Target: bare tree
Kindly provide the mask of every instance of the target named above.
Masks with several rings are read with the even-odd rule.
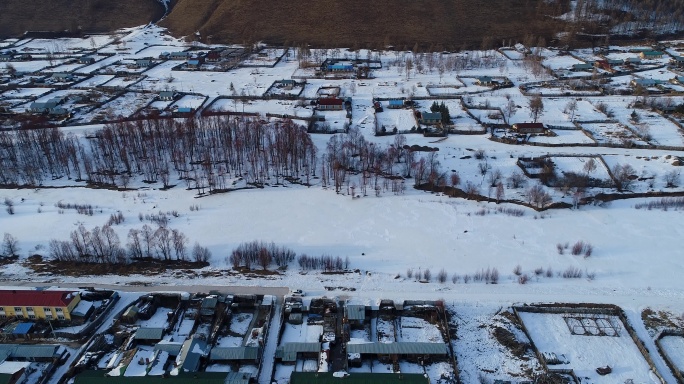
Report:
[[[185,260],[187,252],[187,244],[188,240],[187,236],[178,230],[174,228],[171,232],[171,237],[176,258],[176,260]]]
[[[571,115],[570,118],[571,122],[574,122],[575,113],[576,113],[578,107],[577,105],[577,101],[573,99],[568,102],[565,107],[566,113],[568,113]]]
[[[678,186],[680,181],[680,172],[676,170],[672,170],[664,175],[664,179],[667,188],[674,188]]]
[[[2,248],[2,252],[5,257],[17,256],[20,250],[17,238],[12,235],[8,233],[4,233]]]
[[[195,243],[194,247],[193,248],[193,257],[195,261],[201,263],[205,263],[209,261],[211,257],[211,253],[208,248],[204,247],[202,247],[199,243]]]
[[[617,163],[612,170],[615,183],[618,190],[621,191],[629,188],[633,182],[634,176],[635,171],[631,165],[627,164],[622,165]]]
[[[534,123],[536,123],[539,117],[543,114],[544,106],[542,99],[540,95],[534,95],[529,101],[530,116],[533,120]]]

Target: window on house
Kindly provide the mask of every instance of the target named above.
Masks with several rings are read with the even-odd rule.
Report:
[[[63,312],[62,308],[56,308],[56,312]]]
[[[6,317],[6,315],[4,314],[0,314],[0,319],[5,319]]]
[[[30,319],[34,319],[37,317],[34,315],[29,315],[28,318]]]
[[[34,311],[33,307],[27,307],[27,312],[33,312]]]
[[[24,317],[24,315],[20,313],[17,313],[16,317],[19,319],[23,319]]]
[[[49,314],[47,313],[51,313],[51,309],[48,307],[44,307],[43,309],[44,313]]]
[[[65,320],[65,317],[62,315],[58,315],[58,319],[61,320]]]
[[[53,318],[53,317],[51,313],[47,313],[49,314],[46,314],[46,319],[48,320],[52,320]]]
[[[14,311],[17,312],[22,312],[22,308],[20,307],[14,307]]]

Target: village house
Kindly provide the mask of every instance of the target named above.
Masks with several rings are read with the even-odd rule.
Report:
[[[684,66],[684,56],[675,56],[670,60],[670,64],[675,67],[679,68],[683,68]]]
[[[152,64],[152,63],[151,59],[147,58],[143,59],[137,59],[135,62],[135,66],[139,68],[146,68],[151,66]]]
[[[517,123],[512,125],[512,130],[517,133],[524,134],[542,134],[546,132],[545,126],[541,123]]]
[[[170,91],[166,90],[168,91],[161,91],[159,94],[159,100],[166,101],[172,101],[176,99],[178,95],[175,91]]]
[[[580,63],[576,64],[573,64],[571,68],[571,71],[575,72],[582,71],[591,71],[593,68],[592,64],[586,63]]]
[[[652,50],[648,50],[646,51],[642,51],[639,55],[641,59],[658,59],[663,57],[664,53],[661,51]]]
[[[489,76],[479,76],[481,77],[477,77],[476,82],[474,82],[478,85],[483,86],[490,86],[494,85],[494,83],[493,79]]]
[[[421,114],[420,123],[427,125],[433,125],[440,124],[442,120],[442,116],[440,112],[431,113],[429,112],[425,112]]]
[[[79,58],[79,62],[80,64],[89,65],[95,63],[95,58],[94,58],[90,56],[83,56]]]
[[[344,102],[342,99],[334,97],[328,97],[324,98],[318,98],[318,110],[344,110]]]
[[[187,61],[187,68],[190,69],[199,69],[203,61],[203,59],[199,58],[194,58]]]
[[[630,65],[634,66],[642,64],[641,63],[641,59],[638,57],[629,57],[624,60],[624,62],[626,65]]]
[[[2,53],[4,54],[0,54],[0,62],[6,62],[11,60],[13,56],[11,54],[7,53]]]
[[[173,60],[187,60],[190,56],[191,55],[187,52],[173,52],[168,55],[168,59]]]
[[[77,292],[64,291],[34,290],[0,290],[0,319],[7,318],[53,320],[63,320],[70,321],[72,312],[81,300],[80,294]]]
[[[55,73],[50,77],[53,79],[58,82],[70,82],[74,80],[74,76],[68,73]]]
[[[43,102],[33,102],[29,107],[29,113],[46,113],[57,107],[65,101],[65,99],[60,97],[55,97]]]
[[[645,87],[643,88],[653,87],[658,85],[661,84],[661,81],[654,79],[635,78],[637,79],[635,79],[631,80],[630,85],[633,87]]]
[[[30,54],[24,53],[19,56],[19,59],[23,61],[29,61],[33,59],[33,56]]]
[[[213,51],[209,51],[206,56],[205,59],[207,62],[217,62],[221,60],[221,51],[215,50],[211,50]]]

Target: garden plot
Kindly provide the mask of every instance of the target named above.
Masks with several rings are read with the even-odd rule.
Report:
[[[143,328],[164,328],[168,327],[168,313],[175,311],[170,308],[159,307],[155,312],[148,320],[140,319],[136,321],[136,325],[138,325]]]
[[[231,320],[230,327],[230,331],[238,335],[242,335],[242,336],[246,335],[249,330],[249,326],[254,316],[252,313],[237,313],[239,314],[234,314]]]
[[[622,114],[619,115],[619,118],[622,123],[632,128],[641,135],[653,144],[667,146],[684,146],[684,137],[681,129],[670,120],[657,113],[653,112],[638,111],[639,117],[638,123],[631,120]]]
[[[617,333],[613,336],[591,331],[599,328],[597,322],[595,327],[590,324],[575,328],[587,330],[582,333],[573,334],[570,326],[566,321],[566,315],[553,313],[533,313],[520,311],[519,315],[530,335],[538,351],[546,356],[557,356],[557,363],[550,366],[555,369],[572,369],[577,376],[585,378],[583,381],[599,384],[604,383],[609,384],[629,382],[641,383],[652,382],[650,367],[626,330],[619,318],[613,316],[608,317],[612,327],[608,327]],[[610,367],[612,372],[604,376],[597,373],[597,368]],[[577,317],[582,317],[582,313],[576,313]]]
[[[304,316],[303,323],[298,325],[287,323],[284,324],[284,329],[282,334],[280,343],[282,344],[290,342],[319,342],[323,331],[323,326],[315,324],[307,324],[308,316]]]
[[[196,110],[201,107],[204,102],[207,98],[205,96],[193,95],[186,95],[171,105],[171,108],[191,108],[192,110]]]
[[[292,86],[285,84],[280,81],[276,81],[271,87],[265,95],[266,96],[276,95],[285,96],[297,96],[302,92],[305,85],[299,84]]]
[[[18,73],[31,73],[41,71],[48,67],[50,67],[54,65],[58,65],[64,62],[66,60],[56,60],[52,61],[44,60],[33,60],[29,61],[7,62],[0,63],[0,70],[6,71],[9,64],[14,67]]]
[[[605,121],[607,118],[605,114],[599,111],[587,100],[579,100],[564,98],[551,97],[543,99],[544,107],[544,116],[548,116],[543,120],[547,123],[553,125],[567,125],[572,126],[572,121],[582,122],[583,121]],[[576,108],[574,113],[569,109],[569,105],[572,100],[575,101]]]
[[[147,346],[139,346],[135,354],[126,368],[125,372],[123,376],[128,377],[139,377],[147,375],[148,368],[147,361],[153,361],[154,350],[153,347]]]
[[[552,129],[554,136],[536,135],[532,135],[527,142],[534,143],[561,144],[592,144],[596,142],[579,129]]]
[[[560,56],[553,52],[548,50],[544,50],[544,54],[543,65],[548,68],[555,71],[560,70],[564,70],[572,68],[573,65],[578,64],[584,64],[585,62],[579,60],[569,55]],[[578,71],[580,72],[571,73],[571,76],[584,75],[588,75],[592,73],[590,72]]]
[[[535,374],[541,372],[542,368],[540,364],[529,345],[529,340],[523,331],[511,319],[515,318],[511,312],[503,311],[498,307],[471,304],[455,306],[452,310],[451,322],[457,333],[451,341],[460,370],[460,377],[463,383],[479,383],[482,375],[486,378],[517,381],[525,377],[531,378]],[[497,335],[512,337],[507,345],[503,345],[497,340]]]
[[[264,49],[257,53],[251,54],[248,58],[243,61],[242,66],[264,66],[269,67],[274,66],[285,53],[285,49],[273,48]]]
[[[111,120],[122,117],[128,117],[136,113],[140,109],[147,105],[156,98],[156,95],[140,93],[129,92],[107,103],[98,111],[92,111],[96,114],[103,113],[103,115],[107,120]]]
[[[478,122],[469,115],[465,114],[464,115],[455,116],[457,117],[452,116],[453,131],[460,132],[476,132],[484,134],[486,129]]]
[[[376,318],[376,327],[377,341],[381,343],[391,343],[396,341],[396,325],[394,319],[388,319]]]
[[[616,123],[586,123],[581,125],[583,129],[590,133],[598,143],[623,144],[630,142],[644,145],[647,144],[631,131],[623,126],[622,124]]]
[[[412,110],[404,109],[386,109],[382,112],[378,112],[375,116],[377,121],[377,125],[380,130],[384,128],[387,132],[391,132],[396,129],[400,132],[405,131],[409,131],[418,125]]]
[[[163,53],[177,51],[178,47],[173,46],[161,45],[157,45],[153,46],[149,46],[131,55],[127,56],[132,59],[149,58],[147,57],[157,58]]]
[[[100,86],[114,79],[115,75],[96,75],[73,86],[75,88],[92,88]]]
[[[440,85],[438,86],[433,85],[425,87],[430,96],[439,96],[460,95],[467,93],[460,86],[454,85]]]
[[[341,111],[317,111],[316,115],[320,117],[324,117],[325,121],[316,122],[316,128],[325,132],[336,131],[342,131],[346,129],[349,122],[347,118],[347,112],[343,110]]]
[[[475,119],[480,121],[483,124],[502,124],[503,122],[502,116],[500,110],[496,109],[477,109],[469,108],[468,111],[473,115]]]
[[[108,66],[120,60],[119,56],[113,55],[115,56],[110,56],[100,60],[101,57],[96,57],[96,62],[92,64],[78,69],[78,73],[90,73],[98,71],[115,73],[114,71],[108,69]]]
[[[65,64],[59,65],[51,68],[47,68],[42,72],[51,73],[70,73],[83,66],[83,64],[77,63],[71,63],[69,64]]]
[[[164,100],[156,100],[149,104],[148,107],[150,109],[155,109],[161,111],[166,110],[173,102],[174,101]]]
[[[558,174],[573,173],[579,175],[583,175],[587,173],[584,168],[590,160],[594,158],[595,170],[591,171],[589,175],[590,178],[599,180],[603,182],[610,183],[612,180],[608,171],[601,160],[593,157],[550,157],[549,159],[554,163],[554,167]]]
[[[43,95],[52,91],[52,88],[16,88],[18,89],[9,90],[1,94],[3,99],[18,98],[28,98],[39,97]]]
[[[397,341],[400,342],[420,342],[443,343],[444,341],[440,331],[437,326],[421,318],[413,317],[399,317],[399,323],[400,323]]]
[[[669,335],[661,338],[659,341],[660,346],[663,352],[667,357],[679,371],[684,372],[684,337],[682,336]]]
[[[111,88],[118,88],[123,89],[128,87],[141,81],[144,78],[140,76],[118,76],[100,86]]]
[[[299,102],[287,100],[251,100],[243,102],[241,100],[225,99],[217,99],[211,106],[209,110],[212,112],[218,112],[249,113],[257,113],[261,115],[268,113],[288,115],[295,117],[309,118],[313,115],[313,111],[311,107],[303,107],[298,105]]]

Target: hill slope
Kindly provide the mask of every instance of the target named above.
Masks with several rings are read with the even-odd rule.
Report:
[[[80,30],[88,32],[105,32],[124,27],[128,27],[145,24],[158,19],[164,14],[164,8],[160,3],[154,0],[121,0],[117,1],[97,0],[0,0],[0,36],[14,36],[22,34],[26,31],[68,31],[72,32]]]
[[[203,42],[216,43],[238,43],[258,41],[273,43],[306,43],[318,46],[379,47],[391,44],[401,48],[405,46],[410,49],[417,43],[424,48],[459,48],[465,45],[479,48],[487,35],[494,42],[499,43],[504,39],[521,39],[528,34],[550,37],[559,23],[543,15],[560,12],[560,9],[549,9],[544,0],[416,0],[412,1],[382,0],[315,1],[293,0],[276,2],[241,0],[178,0],[171,12],[161,23],[176,35],[190,35],[199,30]]]

